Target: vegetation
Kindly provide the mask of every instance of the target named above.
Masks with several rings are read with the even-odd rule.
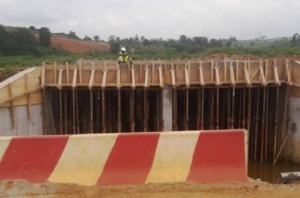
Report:
[[[126,47],[128,52],[133,60],[142,59],[152,59],[193,58],[207,56],[219,53],[224,53],[229,55],[233,54],[263,56],[270,57],[277,56],[300,55],[300,40],[298,36],[269,39],[264,36],[259,35],[259,37],[251,40],[239,40],[235,37],[231,37],[227,39],[208,38],[204,36],[196,36],[191,38],[181,34],[178,39],[169,39],[165,40],[161,38],[156,38],[149,39],[142,36],[135,35],[134,37],[122,39],[119,37],[112,35],[108,38],[108,42],[111,46],[111,51],[103,53],[91,51],[83,55],[74,54],[53,48],[51,48],[51,33],[49,28],[43,27],[38,29],[33,26],[26,28],[8,28],[0,25],[0,68],[7,68],[13,66],[17,66],[21,67],[39,65],[43,62],[50,63],[56,62],[63,64],[68,61],[72,63],[81,57],[99,59],[116,59],[121,46]],[[66,35],[71,39],[100,42],[100,37],[97,35],[90,37],[86,35],[83,39],[80,39],[75,32],[71,31]]]

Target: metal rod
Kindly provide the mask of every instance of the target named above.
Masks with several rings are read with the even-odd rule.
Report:
[[[62,91],[60,88],[59,93],[59,117],[60,121],[59,126],[59,130],[60,134],[63,134],[63,114],[62,99]]]
[[[235,104],[235,90],[236,92],[235,87],[233,87],[232,90],[232,102],[231,109],[232,107],[231,116],[231,127],[229,128],[233,129],[234,128],[235,118],[234,119],[235,112],[235,108],[234,110]]]
[[[200,129],[201,119],[200,121],[201,117],[200,119],[201,115],[201,89],[200,87],[197,91],[197,105],[196,120],[196,129],[198,130]]]
[[[90,133],[93,133],[93,91],[94,90],[90,89]]]
[[[263,162],[264,158],[264,154],[265,144],[264,146],[265,138],[265,120],[266,104],[266,87],[264,87],[263,90],[263,106],[262,110],[261,125],[261,146],[260,161]]]
[[[106,121],[105,116],[106,116],[105,101],[105,90],[106,89],[102,88],[101,92],[101,96],[102,102],[101,100],[102,104],[102,133],[106,133]]]
[[[270,91],[268,87],[266,91],[267,92],[266,95],[266,106],[265,121],[265,144],[264,142],[265,146],[265,151],[264,156],[265,162],[268,158],[268,156],[267,156],[269,148],[268,146],[269,138],[269,130],[268,132],[269,128],[268,129],[269,121],[269,91]]]
[[[280,89],[279,85],[276,89],[276,99],[275,114],[275,121],[274,136],[274,140],[273,155],[274,160],[275,160],[277,153],[277,144],[278,128],[278,110],[279,106],[278,108],[279,102],[279,87]]]
[[[163,111],[163,107],[164,109],[163,102],[163,89],[162,86],[159,92],[160,98],[159,96],[160,101],[159,106],[160,107],[159,110],[160,126],[160,131],[164,131],[164,126]]]
[[[214,91],[215,90],[211,89],[211,93],[210,108],[210,124],[209,129],[214,129]]]
[[[186,99],[185,102],[185,111],[184,116],[185,114],[184,123],[184,130],[188,130],[189,128],[189,90],[187,87],[185,91],[186,96],[185,99]]]
[[[204,128],[204,90],[202,87],[201,92],[201,128],[199,129],[203,130]]]
[[[144,104],[143,108],[144,106],[143,111],[143,120],[144,118],[143,125],[143,131],[146,132],[147,130],[147,121],[148,119],[147,108],[148,110],[147,106],[148,108],[147,97],[147,88],[145,88],[143,92],[143,101],[144,99],[143,106]]]
[[[173,90],[172,99],[172,125],[173,131],[177,131],[177,91],[175,87],[173,87],[172,92]]]
[[[257,148],[258,142],[257,142],[258,140],[258,123],[259,117],[258,119],[259,114],[258,116],[259,110],[259,100],[260,92],[260,88],[258,88],[256,95],[256,109],[255,113],[256,111],[255,120],[255,127],[254,142],[254,160],[256,160],[257,156],[257,152],[258,146]]]
[[[135,100],[134,93],[134,89],[131,89],[130,92],[130,100],[129,104],[130,103],[129,111],[130,119],[129,117],[130,127],[130,132],[134,132],[135,130],[134,114],[135,108]]]
[[[72,89],[72,107],[73,121],[72,130],[73,128],[73,134],[76,134],[76,111],[75,96],[75,89]]]
[[[68,134],[68,116],[67,111],[68,113],[67,108],[68,104],[67,103],[67,97],[68,95],[67,90],[64,90],[64,134]]]
[[[73,91],[75,92],[75,98],[76,112],[76,124],[77,134],[81,133],[80,132],[80,126],[79,123],[80,125],[79,120],[79,107],[78,103],[79,105],[78,100],[78,91],[77,90]]]
[[[122,124],[121,115],[122,111],[121,104],[121,91],[119,88],[117,91],[117,107],[118,105],[117,110],[117,132],[120,133],[121,133],[122,129]]]
[[[217,87],[216,92],[216,98],[217,96],[216,101],[216,129],[219,130],[219,87]]]

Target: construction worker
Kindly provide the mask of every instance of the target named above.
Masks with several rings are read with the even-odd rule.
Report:
[[[125,47],[122,47],[121,50],[120,54],[119,52],[118,64],[122,63],[126,63],[130,62],[128,63],[132,64],[132,60],[131,59],[126,51]]]

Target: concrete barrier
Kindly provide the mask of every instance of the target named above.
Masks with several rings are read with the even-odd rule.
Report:
[[[46,181],[57,183],[75,183],[90,186],[117,185],[176,182],[191,181],[200,183],[233,182],[247,182],[247,132],[243,130],[222,130],[220,131],[193,131],[149,133],[94,134],[82,135],[58,136],[12,137],[0,138],[0,180],[15,179],[24,179],[34,183],[40,183]]]

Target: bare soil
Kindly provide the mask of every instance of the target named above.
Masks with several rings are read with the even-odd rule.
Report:
[[[52,36],[51,39],[51,45],[52,47],[62,49],[69,52],[81,54],[90,51],[97,51],[102,52],[109,51],[110,49],[110,45],[102,42],[90,42],[80,41],[69,39]]]
[[[245,198],[273,198],[277,197],[284,198],[295,198],[300,196],[300,183],[294,184],[270,184],[263,182],[249,179],[249,182],[245,184],[241,183],[230,183],[208,184],[200,184],[189,182],[162,184],[149,184],[137,186],[114,186],[100,187],[94,186],[90,187],[73,184],[55,184],[49,183],[35,184],[31,184],[23,180],[9,180],[0,182],[0,197],[62,197],[81,197],[98,197],[105,198],[103,197],[116,198],[127,197],[138,198],[143,197],[160,198],[167,198],[171,197],[180,198],[194,198],[198,197],[213,198],[230,198],[234,197]]]

